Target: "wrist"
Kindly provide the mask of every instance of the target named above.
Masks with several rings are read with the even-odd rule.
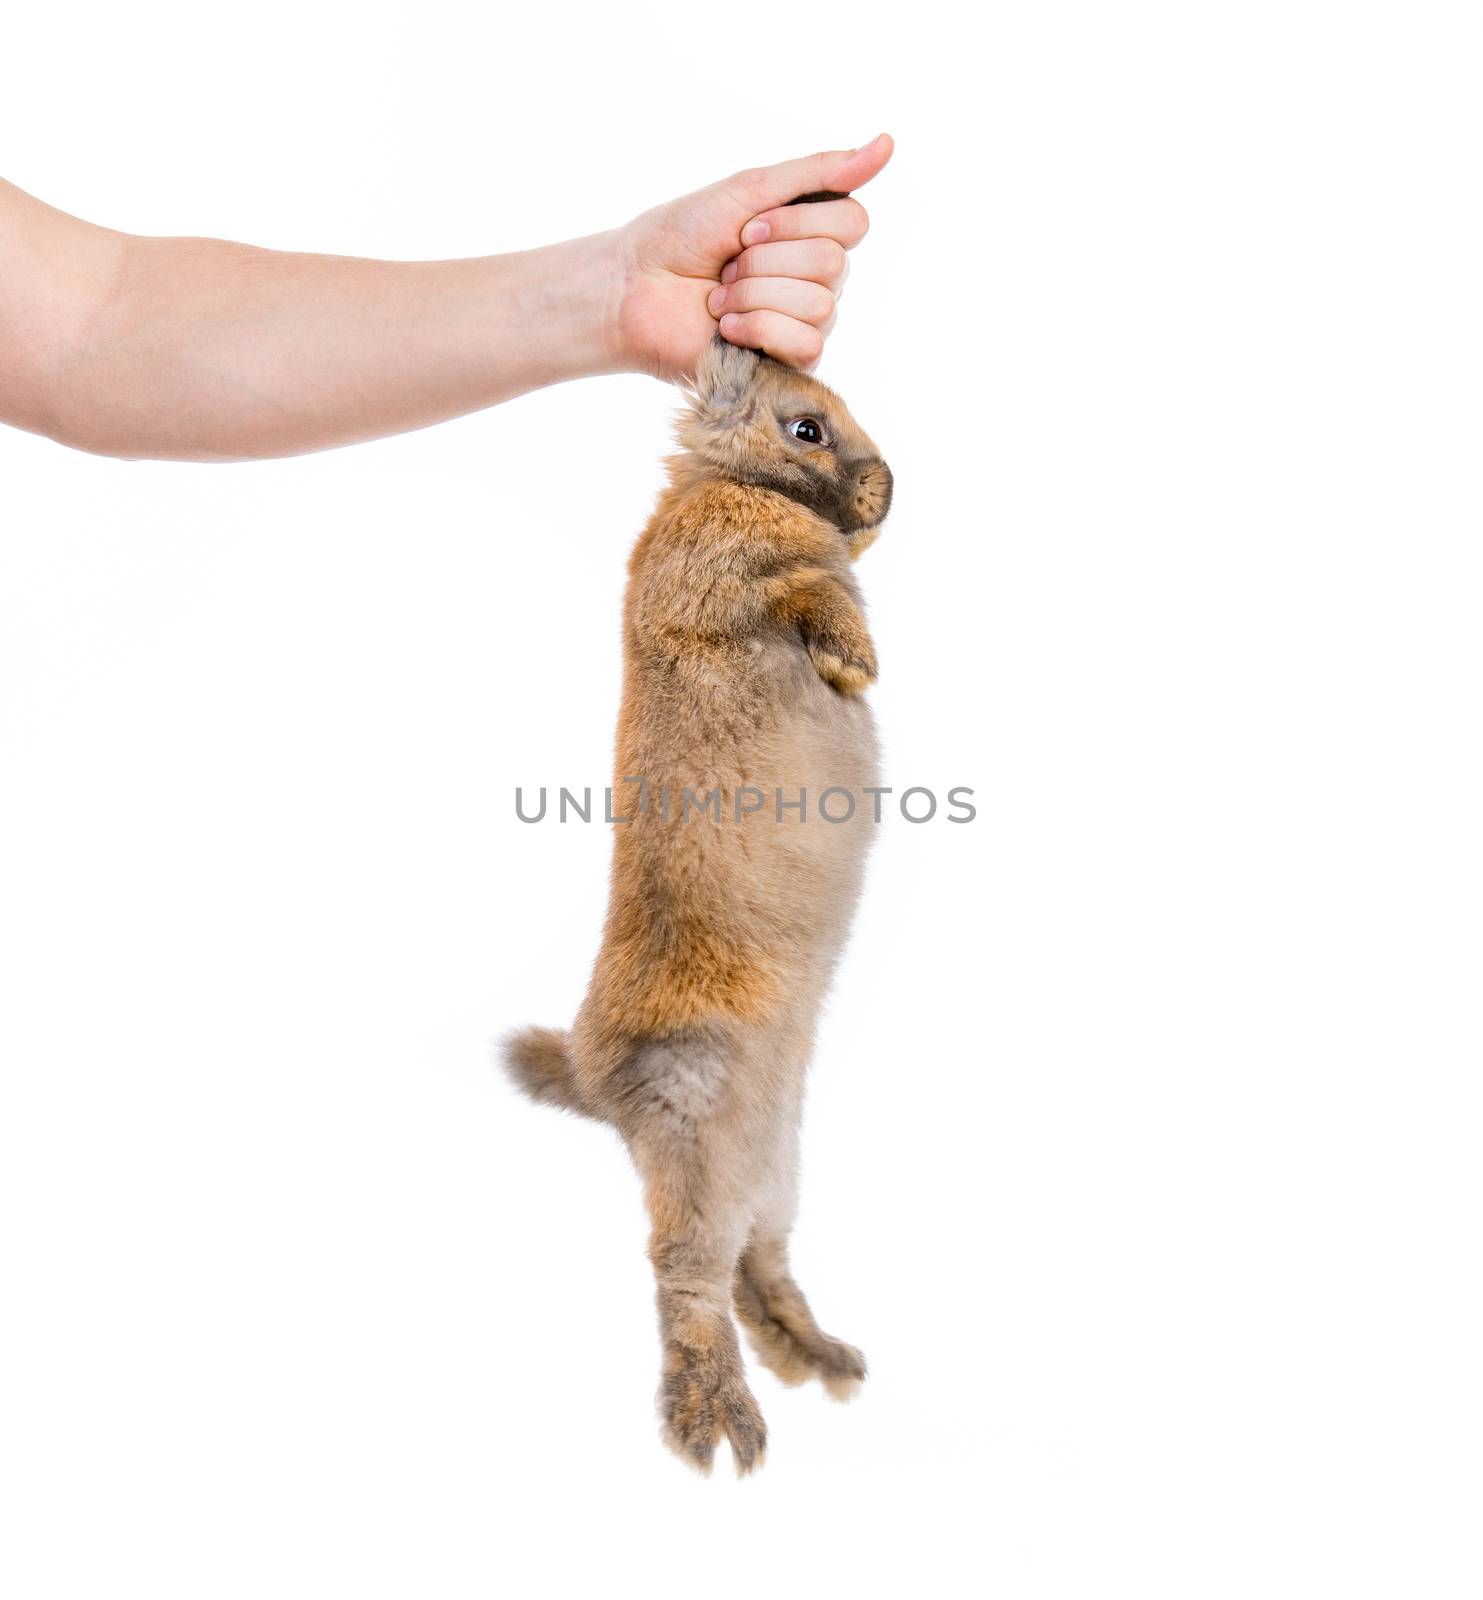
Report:
[[[556,244],[533,254],[549,258],[539,264],[538,275],[544,287],[542,312],[552,332],[550,355],[554,371],[551,382],[632,370],[633,357],[622,336],[622,310],[627,276],[622,230],[613,230]]]
[[[604,234],[612,292],[609,307],[608,339],[616,371],[654,375],[655,371],[651,332],[643,305],[643,287],[648,277],[641,263],[635,224],[631,223]]]

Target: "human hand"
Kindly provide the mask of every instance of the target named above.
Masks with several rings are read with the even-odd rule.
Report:
[[[789,207],[796,196],[821,190],[850,191],[871,180],[890,160],[894,142],[885,133],[856,151],[822,153],[744,172],[644,213],[617,233],[622,278],[617,316],[617,337],[625,364],[668,380],[689,375],[716,328],[733,344],[761,349],[788,364],[808,371],[816,363],[835,321],[836,303],[848,271],[847,252],[865,236],[869,220],[863,207],[853,198]]]

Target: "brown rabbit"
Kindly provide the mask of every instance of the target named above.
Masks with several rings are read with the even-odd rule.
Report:
[[[614,809],[632,816],[617,828],[606,934],[585,1001],[570,1032],[531,1028],[505,1041],[506,1067],[530,1096],[612,1123],[623,1137],[645,1182],[664,1357],[659,1403],[667,1443],[704,1472],[724,1432],[741,1474],[762,1462],[766,1426],[745,1380],[730,1310],[734,1306],[762,1361],[789,1385],[817,1375],[836,1398],[848,1398],[866,1374],[860,1351],[821,1332],[788,1269],[788,1238],[795,1212],[797,1126],[818,1008],[854,912],[872,818],[861,792],[877,782],[873,720],[861,693],[876,678],[876,660],[850,564],[875,538],[891,500],[892,474],[839,399],[815,379],[716,338],[700,364],[658,505],[629,562]]]

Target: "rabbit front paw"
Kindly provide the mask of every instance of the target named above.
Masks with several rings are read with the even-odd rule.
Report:
[[[877,680],[878,667],[874,651],[868,640],[848,641],[831,638],[811,640],[809,653],[815,669],[823,680],[845,695],[857,695]]]

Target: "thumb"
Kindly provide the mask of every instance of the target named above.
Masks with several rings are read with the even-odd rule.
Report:
[[[878,174],[892,157],[894,142],[889,134],[882,134],[856,150],[823,152],[738,174],[728,186],[739,190],[755,212],[785,205],[799,195],[825,190],[846,193],[862,185]]]

